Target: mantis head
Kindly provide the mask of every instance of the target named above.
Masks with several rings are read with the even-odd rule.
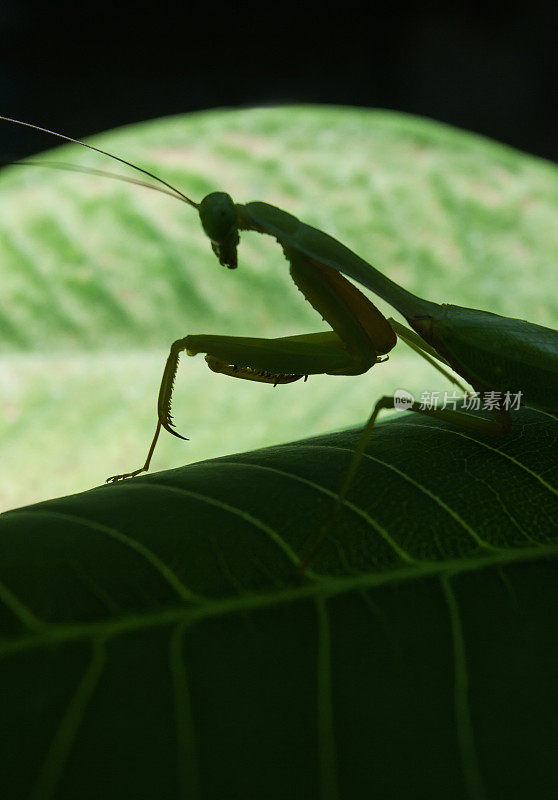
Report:
[[[202,226],[221,265],[233,269],[237,267],[237,248],[240,240],[237,210],[232,198],[225,192],[214,192],[209,194],[198,204],[174,186],[151,172],[135,164],[95,146],[43,127],[0,115],[1,120],[43,132],[64,140],[75,143],[115,160],[150,177],[166,188],[128,178],[124,176],[105,173],[99,170],[91,170],[70,165],[50,164],[55,166],[100,174],[157,189],[178,198],[199,211]]]
[[[239,243],[238,221],[236,208],[231,196],[223,192],[214,192],[207,195],[201,202],[198,208],[203,229],[210,240],[212,248],[221,265],[233,269],[237,267],[237,247]]]

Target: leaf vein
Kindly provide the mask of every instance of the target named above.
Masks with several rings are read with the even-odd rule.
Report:
[[[339,800],[339,784],[337,768],[337,751],[334,732],[334,722],[332,692],[331,635],[325,598],[315,598],[318,623],[317,681],[317,715],[320,785],[320,800]]]
[[[0,600],[14,615],[23,625],[27,629],[31,631],[44,628],[45,623],[36,617],[30,609],[13,593],[6,587],[4,583],[0,582]]]
[[[558,544],[517,548],[489,555],[441,561],[423,562],[416,566],[406,566],[395,569],[340,578],[329,576],[305,585],[288,587],[278,591],[253,594],[213,601],[188,607],[172,607],[154,612],[86,623],[54,624],[32,634],[0,639],[0,654],[18,653],[33,648],[98,636],[114,636],[122,633],[173,624],[181,621],[191,624],[232,614],[265,609],[317,597],[330,598],[356,591],[381,587],[398,582],[404,583],[449,574],[453,576],[514,563],[558,558]]]
[[[169,656],[169,663],[174,692],[175,721],[179,767],[181,795],[184,800],[198,800],[202,796],[200,784],[200,775],[197,761],[196,742],[189,689],[186,670],[183,658],[182,645],[186,624],[179,622],[174,628],[170,639]]]
[[[395,466],[377,457],[364,452],[362,458],[372,460],[390,470],[413,485],[417,489],[425,494],[436,503],[458,523],[475,541],[481,548],[496,551],[500,549],[488,543],[455,511],[443,501],[440,497],[425,486]],[[350,453],[355,452],[350,448],[343,447],[336,445],[324,445],[329,449],[336,449],[346,451]]]
[[[92,643],[93,651],[91,662],[78,685],[61,720],[28,800],[50,800],[60,779],[86,710],[103,671],[106,661],[105,640],[97,637]]]
[[[469,797],[473,800],[483,800],[486,796],[477,756],[469,704],[469,697],[468,693],[469,685],[466,660],[466,651],[462,625],[456,598],[451,586],[451,575],[441,576],[441,582],[450,618],[453,646],[454,668],[454,707],[463,774]]]
[[[44,516],[65,519],[95,531],[103,533],[116,540],[144,558],[165,580],[177,593],[182,600],[199,602],[203,600],[201,596],[195,594],[185,586],[175,573],[151,550],[140,542],[117,530],[96,521],[63,512],[39,509],[35,510],[27,510],[23,509],[8,512],[4,515],[13,514],[20,516],[30,516],[37,517]]]
[[[342,505],[364,519],[386,542],[401,559],[408,563],[418,563],[414,558],[395,541],[384,527],[372,517],[369,513],[359,506],[346,499]],[[336,500],[337,493],[311,480],[275,467],[236,460],[225,462],[230,465],[239,465],[245,467],[249,467],[273,472],[309,486],[314,489]],[[220,464],[225,459],[220,459]]]
[[[221,510],[236,515],[252,526],[266,534],[283,552],[291,563],[298,567],[300,562],[299,558],[295,552],[276,530],[272,528],[262,521],[250,514],[221,500],[187,489],[180,487],[170,486],[166,484],[144,480],[135,484],[129,484],[126,489],[146,487],[172,492],[177,494],[191,497],[207,504],[215,506]]]
[[[418,425],[406,422],[405,424],[411,427],[424,427],[429,428],[453,435],[459,436],[483,447],[501,456],[511,462],[516,466],[533,477],[552,493],[558,496],[558,489],[549,484],[539,475],[536,472],[525,465],[512,456],[497,448],[493,447],[485,442],[481,441],[462,432],[445,427],[433,425],[425,423]]]

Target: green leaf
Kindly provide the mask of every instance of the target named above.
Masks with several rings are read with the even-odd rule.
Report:
[[[402,346],[365,378],[322,378],[274,390],[212,376],[198,359],[184,359],[177,384],[175,420],[194,443],[163,439],[154,464],[170,466],[218,453],[220,458],[8,512],[0,517],[0,703],[4,732],[0,771],[5,796],[47,800],[114,798],[409,798],[555,798],[558,780],[556,719],[558,478],[556,420],[540,411],[522,409],[506,438],[482,437],[412,414],[378,424],[340,520],[316,556],[306,581],[299,581],[295,565],[328,519],[359,432],[306,437],[365,419],[377,397],[403,387],[414,394],[447,389],[439,375]],[[155,397],[168,346],[176,337],[199,332],[273,336],[317,330],[322,325],[292,285],[277,243],[256,235],[244,236],[236,274],[218,268],[191,210],[154,193],[89,176],[12,168],[0,178],[0,266],[3,288],[0,316],[0,504],[4,508],[87,487],[142,463],[154,423]],[[226,189],[239,201],[266,199],[337,237],[406,287],[428,299],[476,307],[556,327],[558,316],[556,167],[440,124],[391,113],[324,107],[207,113],[150,123],[98,137],[95,143],[162,175],[198,200],[210,190]],[[75,146],[53,158],[100,167],[99,158]],[[226,455],[298,436],[305,441],[237,455]]]
[[[155,421],[154,410],[161,373],[171,341],[192,332],[276,336],[319,330],[324,324],[292,284],[281,250],[271,238],[246,233],[242,238],[239,269],[232,273],[218,266],[192,209],[161,194],[99,177],[30,167],[11,167],[0,176],[0,398],[0,509],[82,490],[143,463]],[[210,190],[227,189],[237,201],[262,200],[274,203],[340,239],[405,287],[431,300],[456,303],[558,327],[557,225],[558,187],[556,166],[484,139],[431,121],[385,111],[327,107],[282,108],[200,113],[144,123],[96,137],[91,141],[160,175],[198,200]],[[276,388],[228,380],[208,372],[202,359],[184,359],[177,380],[175,419],[190,443],[163,436],[155,454],[154,469],[305,437],[363,422],[377,397],[403,387],[414,394],[452,388],[401,343],[387,364],[375,368],[368,376],[311,378],[308,382]],[[122,172],[126,169],[79,146],[65,146],[45,158]]]
[[[550,415],[523,408],[507,437],[481,436],[408,412],[377,426],[339,522],[311,565],[312,575],[302,583],[296,578],[296,558],[327,519],[359,433],[354,430],[200,463],[16,510],[0,516],[2,746],[0,768],[5,797],[61,800],[132,797],[136,800],[188,798],[384,798],[453,798],[555,798],[558,781],[556,720],[558,640],[558,424]]]

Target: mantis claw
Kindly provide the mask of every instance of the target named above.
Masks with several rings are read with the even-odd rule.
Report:
[[[116,475],[110,477],[106,479],[105,483],[114,483],[126,480],[126,479],[134,477],[142,472],[146,471],[146,467],[141,468],[133,471],[133,472]]]
[[[181,350],[186,349],[186,339],[178,340],[172,345],[170,353],[165,366],[158,399],[158,424],[174,436],[188,442],[188,438],[181,435],[174,430],[173,418],[171,412],[171,401],[178,364],[179,357]]]
[[[185,437],[181,435],[174,429],[174,425],[170,419],[166,420],[160,420],[160,424],[166,431],[170,433],[176,437],[185,441],[189,441],[188,437]]]

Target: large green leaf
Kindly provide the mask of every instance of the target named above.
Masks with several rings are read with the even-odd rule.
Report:
[[[295,798],[493,800],[557,797],[558,636],[558,423],[544,413],[523,409],[509,437],[481,437],[411,413],[377,426],[340,521],[311,566],[312,575],[300,584],[295,570],[296,558],[327,517],[359,432],[344,432],[159,473],[7,513],[0,517],[1,675],[3,742],[0,758],[0,780],[4,797],[63,800],[132,797],[136,800]]]
[[[232,274],[217,265],[192,209],[157,193],[92,176],[18,167],[4,170],[0,180],[0,411],[0,505],[2,509],[84,489],[142,463],[154,423],[154,404],[164,360],[171,341],[190,332],[273,336],[316,330],[324,325],[293,286],[279,248],[273,240],[249,233],[242,238],[239,270]],[[473,135],[426,120],[390,112],[320,107],[209,112],[146,123],[94,138],[95,143],[155,171],[199,200],[209,190],[226,189],[239,201],[260,199],[277,204],[343,241],[408,288],[430,299],[482,308],[556,327],[558,323],[557,228],[558,185],[555,166]],[[275,389],[226,379],[208,372],[201,358],[184,361],[178,377],[174,415],[180,430],[191,438],[188,444],[164,436],[155,455],[155,469],[316,434],[363,421],[376,398],[402,387],[415,393],[451,388],[402,344],[388,363],[359,378],[319,378]],[[119,171],[119,166],[74,145],[46,157]]]

